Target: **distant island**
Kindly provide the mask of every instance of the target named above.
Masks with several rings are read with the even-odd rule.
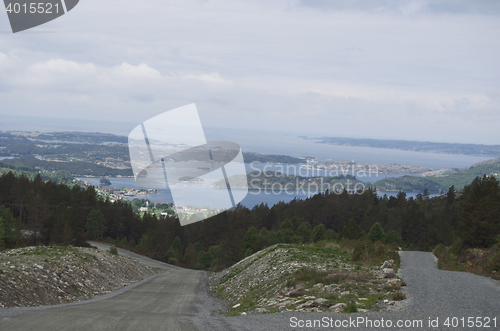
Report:
[[[451,143],[422,142],[418,141],[392,140],[366,139],[364,138],[351,138],[329,137],[320,137],[310,138],[301,136],[302,139],[316,140],[317,143],[339,146],[351,146],[358,147],[381,148],[432,153],[455,154],[485,156],[500,157],[500,145],[465,144]]]
[[[447,191],[452,185],[457,189],[461,189],[466,185],[470,184],[477,176],[481,177],[485,175],[498,177],[500,173],[500,158],[483,161],[466,168],[454,168],[431,171],[422,173],[422,177],[408,176],[404,176],[396,178],[387,178],[377,181],[373,185],[378,189],[384,191],[422,191],[426,188],[431,191]]]
[[[380,174],[418,174],[435,171],[436,169],[425,167],[409,165],[391,164],[379,164],[363,162],[358,162],[342,160],[330,162],[320,162],[309,164],[303,167],[310,170],[321,170],[335,173],[335,175],[342,174],[351,174],[362,173],[367,174],[371,173]]]
[[[106,178],[102,178],[100,181],[100,184],[103,186],[107,186],[111,185],[111,184],[110,180]]]
[[[180,178],[175,182],[184,183],[203,183],[204,181],[200,178],[188,176],[185,176]]]
[[[304,177],[284,174],[276,171],[254,171],[243,175],[235,175],[228,178],[231,184],[231,189],[246,188],[253,190],[263,190],[284,191],[294,190],[313,191],[322,191],[331,190],[342,191],[344,188],[348,190],[353,190],[364,187],[364,183],[356,179],[356,176],[347,175],[343,175],[328,177]],[[211,185],[214,188],[227,188],[225,180],[220,180]]]

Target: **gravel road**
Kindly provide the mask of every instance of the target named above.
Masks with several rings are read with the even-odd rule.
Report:
[[[437,270],[433,254],[422,252],[402,252],[402,267],[399,272],[407,284],[408,302],[405,309],[388,312],[343,314],[321,313],[289,313],[239,316],[226,318],[219,315],[219,311],[223,308],[219,302],[208,295],[205,284],[206,276],[204,272],[179,268],[138,256],[132,256],[143,263],[161,264],[165,269],[164,273],[114,293],[104,299],[98,298],[81,303],[54,307],[43,307],[34,309],[0,310],[0,329],[5,330],[135,330],[320,330],[328,329],[355,330],[500,330],[500,283],[491,279],[466,273],[443,271]],[[489,327],[477,327],[481,323],[486,323],[489,317]],[[450,326],[444,325],[448,317]],[[120,250],[120,254],[129,254]]]

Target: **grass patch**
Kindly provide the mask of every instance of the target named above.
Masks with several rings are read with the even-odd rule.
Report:
[[[343,312],[346,313],[353,313],[358,312],[357,305],[354,303],[350,303],[344,308]]]

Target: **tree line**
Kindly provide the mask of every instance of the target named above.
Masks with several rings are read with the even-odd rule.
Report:
[[[368,240],[394,243],[408,249],[429,250],[439,244],[450,245],[460,237],[465,247],[490,247],[500,240],[500,188],[498,180],[494,177],[477,178],[461,192],[456,192],[452,186],[446,195],[430,199],[427,192],[414,199],[401,192],[395,197],[379,197],[375,190],[368,190],[361,194],[336,193],[324,192],[303,200],[295,199],[288,203],[281,202],[271,207],[263,203],[250,209],[240,205],[233,209],[196,223],[181,227],[177,218],[173,216],[140,215],[134,212],[132,203],[119,200],[114,202],[100,198],[93,187],[82,188],[78,186],[70,187],[50,181],[44,182],[39,175],[32,180],[25,176],[6,173],[0,177],[0,242],[8,248],[28,244],[39,244],[88,245],[85,240],[102,239],[123,246],[159,260],[191,268],[218,270],[224,268],[261,249],[277,243],[306,243],[324,240],[357,239],[364,238]]]

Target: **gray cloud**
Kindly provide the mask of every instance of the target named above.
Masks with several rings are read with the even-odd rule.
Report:
[[[469,14],[492,15],[496,15],[500,14],[500,3],[495,0],[477,0],[473,1],[465,0],[443,0],[439,1],[431,0],[354,0],[347,1],[339,0],[300,0],[296,3],[300,6],[316,8],[324,10],[337,10],[371,12],[379,13],[386,12],[390,12],[404,14],[431,13],[442,14]]]
[[[307,130],[324,134],[334,132],[339,135],[420,140],[425,127],[425,139],[485,143],[500,139],[498,131],[500,98],[498,98],[500,67],[497,58],[500,51],[500,40],[496,37],[500,24],[496,18],[471,9],[458,14],[450,9],[443,16],[427,2],[404,2],[400,8],[401,1],[335,2],[322,3],[287,1],[170,1],[159,6],[156,1],[144,0],[139,7],[132,1],[109,0],[104,3],[88,0],[60,19],[39,28],[56,33],[3,35],[0,39],[0,115],[65,119],[70,127],[92,118],[109,122],[117,121],[135,124],[167,110],[195,102],[207,125],[303,132]],[[311,10],[305,5],[336,9],[325,11]],[[487,4],[479,1],[477,8]]]

